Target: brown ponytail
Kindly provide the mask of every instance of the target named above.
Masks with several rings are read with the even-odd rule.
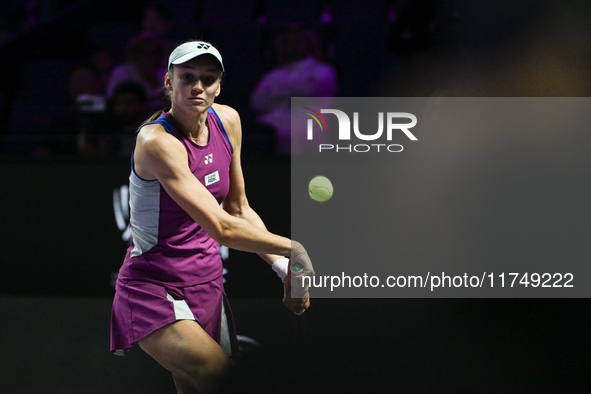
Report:
[[[159,110],[155,112],[143,123],[146,123],[151,122],[155,120],[162,114],[162,110]]]
[[[162,113],[162,110],[157,110],[159,111],[154,112],[151,116],[140,125],[136,131],[136,133],[139,132],[142,127],[147,123],[152,122],[158,118]]]

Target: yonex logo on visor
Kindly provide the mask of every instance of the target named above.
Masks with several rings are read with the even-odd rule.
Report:
[[[192,41],[194,42],[189,42],[179,45],[171,54],[169,58],[168,67],[169,71],[172,64],[181,64],[199,56],[208,54],[214,56],[218,60],[223,71],[225,71],[221,55],[215,47],[207,43],[199,41]]]

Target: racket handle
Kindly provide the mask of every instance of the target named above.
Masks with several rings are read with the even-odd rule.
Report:
[[[290,268],[292,276],[298,276],[302,274],[303,270],[303,266],[298,262],[293,262],[295,263],[292,263]],[[299,316],[303,315],[306,310],[307,309],[303,309],[299,312],[294,312],[295,316]]]

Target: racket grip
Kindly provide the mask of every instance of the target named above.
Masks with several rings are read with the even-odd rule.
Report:
[[[298,262],[293,262],[295,263],[292,263],[290,268],[292,277],[293,276],[298,276],[302,274],[303,270],[303,266]],[[299,312],[294,312],[295,316],[299,316],[303,315],[306,310],[307,309],[303,309]]]

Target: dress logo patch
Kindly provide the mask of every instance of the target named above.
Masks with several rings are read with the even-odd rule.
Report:
[[[220,172],[216,171],[213,173],[205,176],[205,186],[208,186],[219,181],[220,181],[219,173]]]

